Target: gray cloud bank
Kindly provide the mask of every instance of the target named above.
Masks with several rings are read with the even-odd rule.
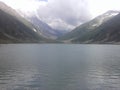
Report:
[[[66,30],[70,30],[74,28],[82,23],[83,23],[91,19],[91,15],[89,11],[89,7],[87,1],[85,0],[48,0],[46,3],[46,5],[41,5],[37,11],[38,16],[42,19],[41,20],[45,22],[55,29]]]

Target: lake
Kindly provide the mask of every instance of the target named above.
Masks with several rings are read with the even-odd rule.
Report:
[[[69,44],[1,44],[0,47],[0,90],[120,90],[120,46],[118,45],[91,45]]]

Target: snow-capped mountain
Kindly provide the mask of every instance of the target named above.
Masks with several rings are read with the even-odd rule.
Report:
[[[97,17],[92,20],[77,27],[75,29],[68,33],[57,39],[62,40],[69,41],[69,42],[73,40],[78,39],[84,36],[85,34],[90,32],[96,30],[96,28],[97,28],[101,25],[114,17],[119,14],[119,11],[115,11],[111,10]]]
[[[113,17],[119,14],[120,12],[118,11],[111,10],[109,11],[108,11],[105,13],[97,17],[91,21],[90,22],[88,28],[89,29],[93,29],[100,26],[100,25]]]

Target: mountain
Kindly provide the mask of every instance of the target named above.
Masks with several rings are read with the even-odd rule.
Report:
[[[30,16],[32,17],[27,17],[27,21],[28,20],[36,27],[38,32],[42,34],[45,38],[56,39],[58,37],[63,35],[64,33],[61,32],[63,31],[56,30],[52,28],[47,24],[43,22],[36,16]]]
[[[18,14],[15,10],[11,8],[2,2],[0,2],[0,43],[11,43],[26,42],[47,42],[47,39],[42,36],[38,33],[36,31],[36,27],[29,22]]]
[[[42,36],[46,38],[55,40],[56,38],[61,36],[67,33],[67,31],[63,30],[56,30],[52,28],[47,24],[42,21],[39,17],[40,16],[36,14],[38,13],[35,13],[29,16],[30,15],[26,14],[19,10],[18,13],[30,22],[36,27],[37,32],[41,34]]]
[[[19,43],[36,42],[40,43],[47,42],[57,42],[74,43],[120,43],[120,16],[119,11],[115,11],[111,10],[101,15],[90,21],[79,26],[70,32],[68,33],[61,30],[61,31],[53,29],[48,25],[40,20],[38,16],[37,18],[37,15],[30,16],[30,17],[25,15],[21,13],[21,14],[17,12],[13,9],[8,6],[2,2],[0,2],[0,43]],[[65,34],[66,33],[68,34]]]
[[[90,37],[85,39],[88,40],[89,39],[91,44],[92,43],[119,43],[120,41],[120,14],[118,14],[118,15],[109,20],[103,24],[99,27],[97,28],[97,32],[93,32],[89,34],[94,34],[89,36]],[[85,35],[83,38],[86,37]]]
[[[81,43],[88,43],[97,42],[97,40],[98,40],[99,43],[99,39],[97,39],[95,40],[93,42],[93,37],[95,38],[98,36],[95,34],[101,34],[99,33],[106,34],[103,32],[107,31],[102,29],[107,28],[105,27],[106,23],[107,23],[111,25],[110,21],[114,19],[119,13],[119,11],[113,11],[111,10],[107,12],[102,15],[101,15],[90,21],[86,23],[81,25],[73,30],[69,33],[65,35],[62,37],[58,38],[58,40],[61,40],[65,42]],[[114,25],[114,23],[112,23],[113,27]],[[101,37],[102,36],[98,37],[101,38]]]

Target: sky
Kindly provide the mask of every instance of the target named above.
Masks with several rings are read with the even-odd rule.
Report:
[[[120,10],[120,1],[118,0],[0,0],[6,3],[12,7],[13,8],[17,10],[19,10],[30,16],[35,15],[36,15],[44,22],[51,26],[52,28],[62,30],[71,30],[83,23],[84,23],[98,16],[99,15],[104,13],[108,11],[109,10]]]

